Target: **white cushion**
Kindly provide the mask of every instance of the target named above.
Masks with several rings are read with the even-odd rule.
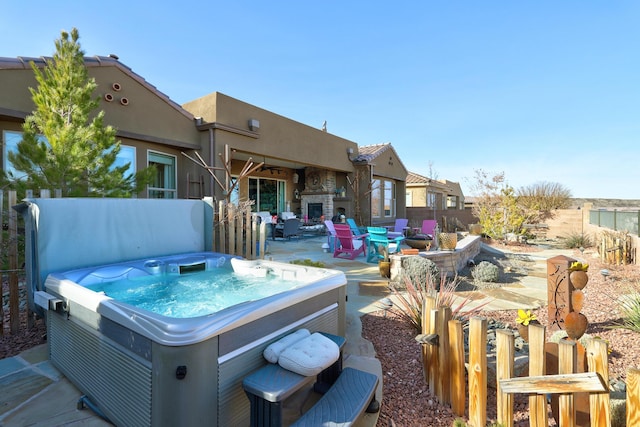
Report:
[[[264,223],[270,224],[272,216],[270,212],[266,211],[259,211],[261,212],[257,212],[255,215],[261,218],[261,222]]]
[[[278,363],[281,367],[304,376],[315,376],[338,360],[339,356],[339,347],[334,341],[319,333],[315,333],[307,337],[286,348],[279,356]]]
[[[271,344],[263,351],[263,357],[271,363],[278,363],[279,356],[287,347],[305,338],[310,336],[309,330],[305,329],[300,329],[295,332],[288,335]]]
[[[281,217],[284,221],[285,220],[292,218],[296,218],[296,215],[292,212],[283,212],[281,213]]]

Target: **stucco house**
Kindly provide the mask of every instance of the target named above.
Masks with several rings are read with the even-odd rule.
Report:
[[[217,200],[228,198],[233,201],[255,200],[254,211],[292,212],[311,222],[341,212],[363,224],[392,224],[396,217],[405,216],[406,169],[390,144],[363,146],[320,129],[314,128],[217,92],[212,93],[180,106],[113,56],[95,56],[84,58],[90,76],[96,80],[101,110],[105,111],[105,123],[115,126],[122,148],[118,162],[131,164],[131,172],[153,164],[157,171],[156,181],[137,197],[146,198],[197,198],[212,196]],[[21,139],[21,125],[34,108],[29,88],[38,87],[30,63],[43,67],[50,58],[0,58],[0,135],[2,139],[2,169],[11,169],[7,154]],[[255,165],[263,164],[235,185],[231,194],[226,194],[250,160]],[[214,178],[205,168],[191,160],[198,156],[213,169]]]
[[[409,172],[406,181],[406,203],[407,207],[425,207],[439,210],[456,209],[464,209],[464,196],[459,183],[447,180],[432,179],[413,172]]]

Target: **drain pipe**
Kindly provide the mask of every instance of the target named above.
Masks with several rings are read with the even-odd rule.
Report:
[[[92,402],[90,400],[86,395],[82,395],[79,399],[77,403],[77,409],[82,410],[86,407],[93,411],[93,412],[108,423],[113,424],[99,408]]]

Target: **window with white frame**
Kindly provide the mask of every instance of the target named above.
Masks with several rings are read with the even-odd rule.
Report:
[[[394,217],[395,215],[395,182],[384,180],[384,213],[385,217]]]
[[[435,208],[436,206],[436,202],[437,198],[436,193],[432,192],[428,192],[427,195],[427,201],[426,206],[430,208]]]
[[[155,166],[156,172],[154,178],[148,189],[148,198],[173,199],[177,199],[177,193],[176,183],[177,179],[176,158],[175,156],[152,151],[148,151],[148,166]]]
[[[371,204],[371,212],[373,218],[383,218],[394,217],[396,214],[396,186],[394,181],[381,179],[375,179],[372,181]]]

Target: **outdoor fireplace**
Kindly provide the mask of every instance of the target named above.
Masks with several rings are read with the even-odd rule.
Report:
[[[307,217],[310,222],[320,222],[320,217],[323,216],[328,219],[332,218],[336,213],[334,203],[334,199],[336,196],[336,176],[335,172],[316,168],[305,168],[305,187],[301,194],[301,201],[302,215]]]
[[[310,222],[319,222],[320,218],[323,214],[323,203],[308,203],[307,207],[308,217]]]

